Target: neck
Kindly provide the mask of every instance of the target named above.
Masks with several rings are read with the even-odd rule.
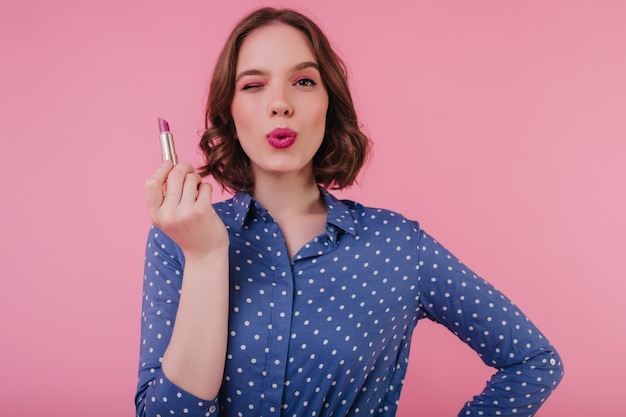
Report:
[[[255,185],[250,191],[251,195],[261,203],[276,220],[286,216],[295,216],[303,214],[326,213],[326,207],[317,185],[313,176],[263,176],[263,178],[255,178]]]

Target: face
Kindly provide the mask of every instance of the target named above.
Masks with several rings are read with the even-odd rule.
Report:
[[[240,48],[236,69],[235,93],[231,106],[231,111],[239,142],[250,160],[255,183],[265,176],[303,175],[313,177],[312,159],[323,141],[328,103],[328,94],[322,82],[317,62],[307,38],[302,32],[288,25],[278,23],[256,29],[246,37]]]

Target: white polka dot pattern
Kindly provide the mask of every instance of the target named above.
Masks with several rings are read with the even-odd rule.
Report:
[[[512,415],[533,416],[563,376],[560,357],[534,325],[501,293],[473,273],[415,223],[398,214],[384,210],[367,208],[349,201],[340,201],[323,191],[329,211],[326,231],[308,243],[290,260],[281,231],[268,212],[247,194],[238,194],[230,200],[214,205],[230,233],[230,307],[229,340],[223,384],[218,399],[204,401],[178,388],[162,374],[160,363],[171,334],[182,280],[183,256],[176,244],[154,226],[150,232],[146,254],[139,377],[136,401],[138,416],[252,416],[394,416],[407,367],[412,333],[419,319],[427,317],[444,325],[476,351],[485,363],[499,369],[483,392],[465,405],[460,416]]]

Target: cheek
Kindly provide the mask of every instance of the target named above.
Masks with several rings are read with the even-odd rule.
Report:
[[[242,100],[235,98],[232,103],[230,108],[233,121],[237,130],[244,129],[252,123],[252,115],[255,113],[249,108],[249,104]]]
[[[242,118],[241,115],[242,111],[241,110],[241,103],[236,99],[234,99],[230,107],[231,116],[236,127],[238,127]]]
[[[328,108],[328,98],[325,93],[321,93],[314,97],[310,96],[306,97],[306,95],[300,103],[296,107],[296,113],[299,106],[302,109],[306,109],[305,112],[309,121],[315,125],[322,123],[322,127],[324,127]]]

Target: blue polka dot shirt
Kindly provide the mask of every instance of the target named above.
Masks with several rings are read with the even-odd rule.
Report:
[[[260,203],[244,192],[214,206],[230,234],[230,292],[229,335],[224,377],[219,396],[211,401],[200,399],[171,383],[162,372],[161,361],[172,333],[183,276],[184,257],[179,247],[154,225],[150,230],[146,250],[138,389],[135,400],[138,416],[260,416],[268,417],[395,416],[405,375],[413,332],[419,320],[425,318],[441,323],[497,370],[482,392],[462,407],[459,416],[533,416],[562,378],[563,370],[559,356],[543,335],[509,299],[473,272],[414,222],[393,211],[369,208],[351,201],[341,200],[322,190],[329,211],[325,232],[308,242],[290,260],[280,228]]]

